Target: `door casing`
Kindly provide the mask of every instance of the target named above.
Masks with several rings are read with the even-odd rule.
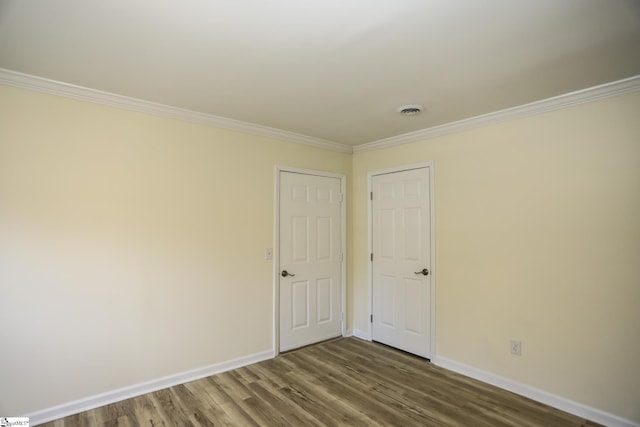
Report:
[[[430,317],[431,315],[430,332],[431,359],[435,358],[436,352],[436,274],[435,251],[435,228],[434,187],[434,169],[433,162],[425,162],[423,163],[413,164],[380,170],[372,171],[367,174],[368,225],[368,254],[373,253],[373,218],[372,201],[370,195],[372,191],[372,181],[374,176],[423,168],[428,169],[429,179],[429,196],[430,222],[430,258],[431,294]],[[373,310],[373,263],[369,255],[368,268],[368,281],[369,285],[368,294],[368,304],[369,312],[367,322],[367,339],[372,340],[372,324],[370,320]]]
[[[274,217],[275,221],[274,230],[273,281],[273,346],[275,355],[280,354],[280,327],[279,323],[280,315],[280,286],[279,282],[280,266],[280,172],[288,172],[334,178],[340,179],[340,185],[343,201],[341,204],[341,248],[342,256],[340,284],[341,290],[341,332],[344,337],[346,334],[346,322],[347,318],[346,305],[346,266],[347,262],[346,245],[346,177],[345,175],[316,170],[295,168],[284,166],[276,165],[275,170],[275,197],[274,201],[275,211]]]

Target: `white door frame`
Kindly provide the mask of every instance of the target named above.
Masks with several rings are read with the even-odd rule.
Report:
[[[423,168],[427,168],[429,174],[430,236],[430,254],[431,300],[430,312],[431,318],[430,329],[431,360],[435,359],[436,351],[436,317],[435,313],[436,303],[436,274],[435,251],[435,230],[434,187],[434,170],[433,161],[421,163],[406,165],[380,170],[372,171],[367,174],[368,225],[368,252],[370,255],[373,251],[373,218],[372,201],[370,195],[372,191],[372,181],[374,176]],[[369,282],[368,297],[369,317],[368,322],[367,337],[370,342],[372,339],[372,324],[370,320],[373,313],[373,263],[369,255],[368,268],[368,284]]]
[[[275,355],[280,354],[280,332],[279,328],[280,302],[280,286],[279,282],[280,266],[279,256],[280,250],[280,243],[279,239],[280,233],[280,172],[287,172],[333,178],[338,178],[340,181],[340,190],[342,194],[341,213],[341,251],[342,255],[341,272],[341,332],[344,337],[346,333],[346,322],[347,318],[346,309],[346,266],[347,262],[346,245],[346,175],[338,174],[322,171],[296,168],[284,166],[276,165],[275,170],[275,213],[273,271],[273,339],[274,337],[273,346]]]

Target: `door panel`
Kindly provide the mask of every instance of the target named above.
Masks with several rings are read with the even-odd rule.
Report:
[[[332,246],[331,242],[332,236],[331,230],[332,220],[330,217],[319,217],[316,219],[317,229],[316,233],[317,237],[317,253],[316,251],[318,261],[330,261],[331,257],[331,250]]]
[[[372,336],[375,340],[427,358],[431,357],[431,288],[431,276],[415,273],[425,269],[431,270],[430,260],[431,256],[429,176],[427,167],[411,170],[372,176],[372,246],[373,250],[372,275],[373,279]]]
[[[317,307],[316,312],[317,316],[316,320],[318,324],[331,321],[332,305],[332,300],[331,296],[332,292],[332,282],[330,278],[317,279],[317,284],[316,288],[317,292],[317,299],[316,297]]]
[[[309,297],[309,281],[296,281],[291,283],[291,291],[292,295],[291,300],[291,305],[293,317],[292,318],[292,329],[298,329],[308,327],[309,323],[308,303]]]
[[[391,328],[395,328],[396,322],[395,312],[396,306],[395,302],[396,294],[396,278],[394,277],[381,274],[379,277],[380,283],[380,293],[379,297],[382,301],[386,301],[386,304],[380,304],[380,324]],[[374,313],[374,317],[378,318],[378,313]]]
[[[342,327],[341,287],[342,251],[341,184],[339,178],[327,177],[281,171],[280,175],[279,220],[280,271],[285,270],[294,276],[279,276],[280,287],[280,350],[284,351],[341,335]]]

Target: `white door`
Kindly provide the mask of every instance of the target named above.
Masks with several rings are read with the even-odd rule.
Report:
[[[280,350],[285,351],[341,335],[342,251],[341,182],[339,178],[280,171],[279,211],[279,262],[280,315],[279,319]]]
[[[426,358],[431,358],[431,265],[429,173],[427,167],[410,170],[372,176],[372,276],[373,280],[372,293],[372,339]]]

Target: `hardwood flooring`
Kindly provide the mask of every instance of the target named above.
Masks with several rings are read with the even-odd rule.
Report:
[[[95,426],[389,426],[598,426],[591,422],[503,390],[435,366],[422,359],[381,345],[352,338],[341,338],[283,354],[274,359],[112,404],[45,424],[50,427]]]

